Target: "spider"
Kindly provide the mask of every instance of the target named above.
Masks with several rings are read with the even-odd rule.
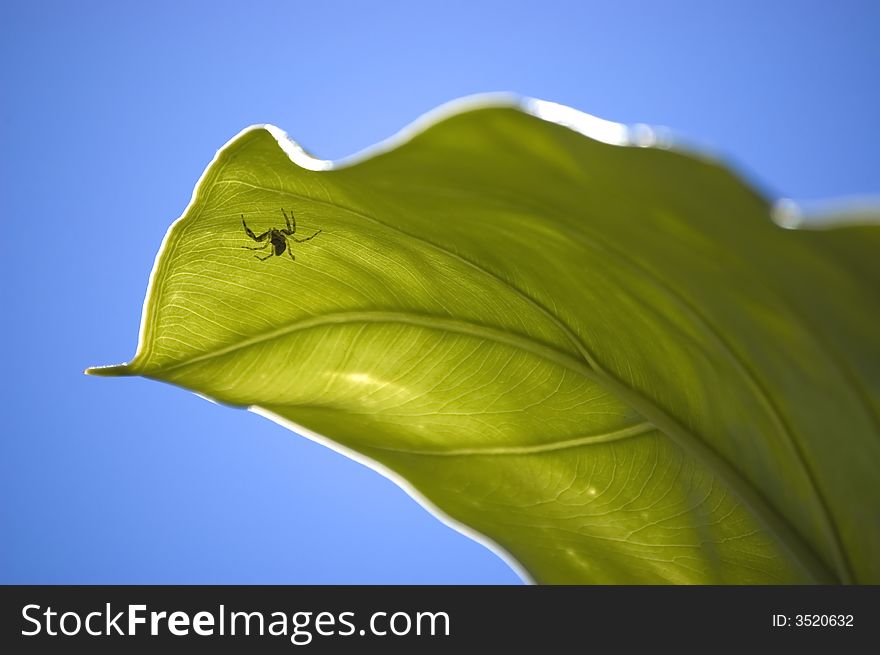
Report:
[[[281,211],[287,225],[287,229],[271,228],[258,236],[247,226],[243,214],[241,216],[244,229],[248,236],[257,242],[262,242],[268,238],[268,242],[262,246],[241,246],[245,249],[256,250],[263,250],[272,245],[273,252],[262,258],[255,253],[256,258],[263,261],[273,256],[281,256],[286,248],[291,258],[295,262],[295,257],[287,242],[288,238],[300,243],[310,240],[322,232],[321,228],[311,236],[301,239],[292,236],[296,231],[296,221],[292,210],[289,217],[282,207]]]

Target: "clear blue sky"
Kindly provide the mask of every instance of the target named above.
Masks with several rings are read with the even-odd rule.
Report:
[[[187,204],[195,182],[217,148],[248,124],[274,122],[319,157],[339,158],[383,139],[441,102],[481,91],[512,91],[569,105],[610,120],[660,124],[723,153],[771,192],[803,200],[880,192],[880,8],[877,2],[740,1],[732,2],[443,2],[3,2],[0,11],[0,207],[3,221],[0,290],[4,412],[0,448],[0,583],[518,583],[518,579],[495,555],[442,525],[382,476],[252,414],[216,406],[180,389],[138,379],[97,379],[81,375],[85,366],[121,362],[133,355],[147,278],[165,229]]]

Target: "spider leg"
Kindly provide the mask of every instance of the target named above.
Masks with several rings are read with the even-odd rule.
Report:
[[[255,254],[254,257],[262,261],[264,261],[274,256],[274,253],[271,253],[264,257],[260,257],[259,255]]]
[[[293,236],[290,236],[290,238],[299,243],[307,241],[312,239],[323,231],[320,229],[317,231],[312,235],[308,237],[300,239]]]
[[[243,215],[241,215],[242,219],[242,223],[245,231],[248,236],[254,240],[260,242],[264,240],[269,235],[270,231],[267,231],[257,237],[252,230],[247,226]]]
[[[292,249],[288,248],[288,252],[292,260],[295,261],[295,257],[292,251]]]
[[[296,229],[296,220],[293,211],[290,212],[290,218],[287,214],[283,208],[280,209],[285,219],[287,225],[287,229],[281,231],[288,235],[295,233]],[[292,224],[290,223],[292,218]]]
[[[251,247],[249,246],[242,246],[240,247],[244,249],[255,250],[263,250],[270,246],[271,244],[272,243],[267,241],[264,245],[260,246]]]

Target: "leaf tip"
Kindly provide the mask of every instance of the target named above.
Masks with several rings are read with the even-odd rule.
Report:
[[[110,377],[129,376],[134,374],[128,364],[120,364],[118,365],[112,365],[98,366],[86,368],[83,372],[87,375],[105,377]]]

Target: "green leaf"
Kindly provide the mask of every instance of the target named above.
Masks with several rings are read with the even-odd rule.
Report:
[[[222,149],[201,178],[186,213],[170,228],[152,274],[136,357],[127,365],[89,370],[103,375],[140,375],[178,385],[230,405],[252,407],[305,433],[316,433],[395,472],[441,513],[494,541],[540,583],[751,583],[880,582],[880,387],[878,226],[786,231],[772,222],[769,202],[718,163],[669,149],[622,146],[624,129],[546,102],[453,111],[370,157],[333,167],[308,157],[271,126],[247,129]],[[285,225],[281,208],[296,215],[296,237],[318,236],[264,262],[242,226],[242,215],[256,234]]]

